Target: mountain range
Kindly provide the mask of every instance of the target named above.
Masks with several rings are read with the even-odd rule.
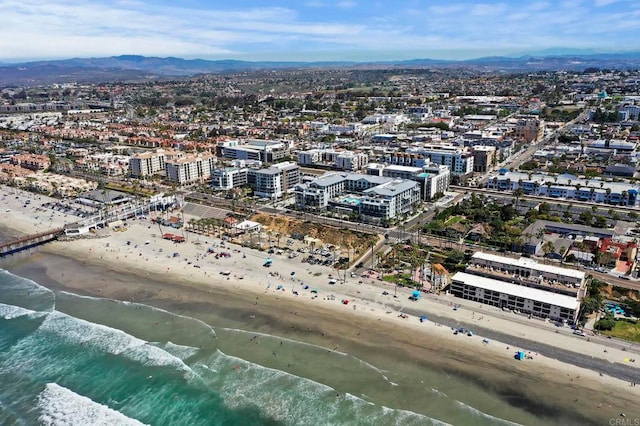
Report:
[[[183,77],[211,73],[225,73],[274,69],[325,68],[373,69],[408,68],[460,68],[488,72],[504,71],[509,72],[523,72],[563,70],[581,71],[587,68],[616,69],[640,69],[640,52],[612,53],[586,53],[549,55],[524,55],[516,57],[497,56],[465,60],[414,59],[410,60],[357,62],[353,61],[296,62],[278,61],[259,61],[184,59],[175,57],[150,57],[135,55],[126,55],[97,58],[79,58],[19,63],[0,63],[0,87],[13,86],[32,86],[55,83],[78,82],[143,81]]]

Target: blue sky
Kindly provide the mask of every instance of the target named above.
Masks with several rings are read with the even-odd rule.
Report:
[[[461,59],[492,55],[506,55],[554,48],[591,49],[599,52],[638,50],[637,34],[640,27],[640,0],[504,0],[500,1],[478,0],[219,0],[0,0],[0,61],[10,61],[138,54],[152,56],[175,56],[187,58],[263,60],[374,60],[424,58]]]

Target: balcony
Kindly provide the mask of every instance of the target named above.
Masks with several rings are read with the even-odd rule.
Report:
[[[496,268],[473,264],[469,263],[465,269],[466,272],[477,275],[519,285],[548,291],[571,296],[577,296],[579,289],[570,284],[561,283],[555,280],[550,280],[543,278],[535,279],[531,277],[527,277],[508,272],[503,271]]]

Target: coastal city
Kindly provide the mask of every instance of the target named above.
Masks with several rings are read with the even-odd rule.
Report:
[[[461,351],[485,351],[518,369],[560,361],[568,379],[588,381],[591,409],[618,420],[633,411],[597,386],[622,386],[630,400],[637,400],[640,361],[640,197],[640,71],[590,68],[579,71],[545,71],[511,74],[452,68],[356,69],[335,67],[243,71],[143,82],[61,83],[0,89],[0,175],[3,222],[11,230],[0,245],[4,269],[22,257],[50,251],[66,254],[89,264],[107,265],[156,279],[193,283],[194,288],[227,288],[250,294],[256,300],[237,321],[258,340],[262,306],[285,298],[294,330],[305,308],[320,305],[345,318],[366,317],[374,325],[388,323],[419,334],[429,323],[434,337]],[[162,302],[146,289],[106,283],[97,276],[78,293],[138,303]],[[299,375],[274,347],[265,345],[270,355],[262,365]],[[308,326],[308,332],[332,353],[340,350],[328,331]],[[53,282],[65,282],[64,268],[46,272]],[[572,404],[583,398],[578,392],[563,403]]]

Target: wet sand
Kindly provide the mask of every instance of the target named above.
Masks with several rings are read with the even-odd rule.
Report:
[[[405,365],[417,368],[435,369],[462,379],[499,396],[505,401],[546,418],[551,423],[576,424],[607,424],[624,412],[628,418],[640,418],[640,411],[636,402],[640,396],[640,388],[630,387],[628,382],[596,373],[611,363],[619,363],[628,353],[613,349],[604,354],[601,345],[553,333],[553,329],[543,322],[518,324],[495,313],[480,320],[467,310],[452,318],[446,301],[423,300],[408,305],[417,312],[408,319],[398,318],[398,310],[409,312],[399,299],[381,299],[380,288],[373,282],[368,285],[359,285],[353,280],[346,285],[333,286],[327,285],[327,268],[312,268],[277,257],[271,277],[261,265],[265,254],[247,250],[247,258],[216,260],[204,257],[203,247],[190,244],[178,246],[151,236],[159,230],[144,223],[134,223],[128,232],[112,234],[105,238],[55,243],[5,259],[0,264],[4,268],[54,289],[81,294],[149,304],[173,312],[198,318],[212,325],[280,336],[323,346],[329,351],[338,349],[379,366]],[[478,330],[501,330],[497,338],[508,336],[530,342],[541,342],[558,351],[570,350],[581,360],[592,358],[595,368],[587,369],[557,361],[552,351],[551,358],[532,354],[534,359],[521,362],[513,361],[514,344],[493,341],[488,346],[481,343],[482,337],[452,336],[450,329],[430,321],[424,324],[417,321],[417,315],[428,310],[430,318],[472,325]],[[55,213],[46,221],[33,219],[33,205],[21,213],[17,204],[3,222],[14,233],[29,233],[68,220]],[[308,291],[293,296],[292,288],[300,289],[301,279],[320,290],[317,298]],[[421,412],[411,400],[399,402],[397,407]],[[186,262],[186,257],[202,265],[202,269],[196,269]],[[298,283],[287,275],[293,268],[297,273]],[[346,296],[353,302],[347,306],[339,302]],[[228,269],[232,274],[226,278],[217,273]],[[173,250],[180,250],[182,257],[171,258]],[[335,294],[337,301],[324,299],[330,293]],[[308,378],[322,382],[322,374]],[[286,291],[275,290],[280,283]],[[635,366],[624,366],[626,373]]]
[[[12,272],[34,280],[53,289],[94,296],[144,303],[177,313],[194,317],[216,326],[282,336],[290,339],[307,342],[346,352],[379,366],[388,366],[394,363],[405,363],[431,369],[437,369],[480,386],[511,404],[546,418],[549,424],[561,419],[564,424],[603,424],[623,412],[634,417],[636,395],[610,383],[603,383],[569,369],[551,369],[534,361],[519,363],[510,359],[512,351],[506,351],[503,357],[485,348],[470,351],[467,344],[457,344],[430,336],[416,334],[412,330],[382,321],[373,323],[369,317],[363,317],[346,310],[343,318],[336,318],[335,311],[320,304],[298,304],[269,293],[257,296],[252,292],[238,290],[230,292],[214,288],[203,289],[190,283],[169,282],[162,276],[138,276],[116,268],[107,269],[53,254],[22,255],[22,260],[14,259]],[[419,408],[407,403],[398,407],[419,412]]]

